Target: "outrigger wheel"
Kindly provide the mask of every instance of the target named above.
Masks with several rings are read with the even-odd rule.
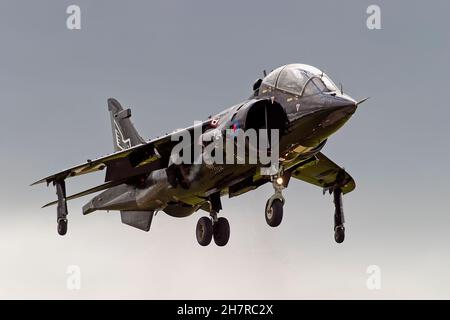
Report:
[[[333,190],[333,194],[335,207],[334,222],[334,236],[335,240],[337,243],[341,243],[344,241],[345,237],[344,216],[342,198],[342,190],[338,187]]]
[[[57,228],[58,234],[62,236],[66,234],[67,232],[68,220],[64,218],[59,218],[57,222]]]
[[[335,229],[335,235],[334,233],[335,241],[338,243],[342,243],[344,241],[345,237],[345,227],[341,225],[342,226],[336,226]]]
[[[56,193],[58,198],[57,207],[57,228],[58,234],[62,236],[66,234],[67,232],[68,219],[67,218],[68,211],[67,207],[66,194],[65,181],[63,180],[55,180],[54,184],[56,188]]]

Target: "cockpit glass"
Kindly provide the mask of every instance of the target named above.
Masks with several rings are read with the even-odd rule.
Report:
[[[306,73],[302,70],[297,68],[286,68],[281,71],[278,81],[277,87],[283,90],[294,93],[299,94],[302,92],[304,86],[309,78]]]
[[[322,81],[317,77],[313,77],[306,85],[303,92],[303,96],[309,96],[323,92],[328,90]]]
[[[278,76],[283,67],[279,67],[271,72],[263,79],[263,83],[271,86],[275,87]]]
[[[334,83],[328,76],[324,74],[321,78],[321,79],[325,85],[329,90],[327,91],[338,91],[338,89],[336,85]]]
[[[263,79],[263,83],[291,93],[300,95],[301,94],[308,95],[320,92],[334,92],[339,90],[331,79],[327,75],[317,68],[308,65],[298,64],[292,64],[277,68],[271,72]]]
[[[317,87],[320,92],[326,92],[331,91],[327,87],[322,80],[316,77],[314,78],[313,78],[311,82],[313,82],[316,87]]]
[[[308,82],[303,92],[303,96],[308,96],[321,93],[324,92],[332,92],[336,91],[337,87],[336,89],[333,83],[333,87],[330,85],[327,86],[324,81],[323,82],[324,78],[325,77],[319,78],[319,76],[314,76]]]

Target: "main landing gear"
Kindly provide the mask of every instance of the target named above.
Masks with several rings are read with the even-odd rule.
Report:
[[[208,246],[211,242],[212,238],[216,244],[221,247],[226,245],[228,243],[230,235],[230,226],[228,221],[226,218],[217,216],[218,212],[222,209],[220,198],[220,194],[217,193],[210,196],[210,203],[211,207],[210,212],[210,217],[201,217],[198,221],[196,229],[196,235],[198,243],[202,246]]]

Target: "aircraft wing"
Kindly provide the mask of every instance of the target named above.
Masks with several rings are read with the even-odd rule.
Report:
[[[305,163],[300,163],[299,166],[292,170],[292,175],[290,176],[323,188],[324,190],[329,189],[337,185],[340,185],[344,194],[353,191],[356,185],[352,177],[342,168],[336,164],[320,152],[312,160]]]
[[[134,167],[152,162],[158,158],[154,151],[155,141],[151,141],[147,143],[135,146],[125,150],[113,153],[109,155],[92,160],[88,160],[84,163],[67,169],[34,182],[32,185],[47,182],[45,183],[50,183],[56,180],[64,179],[98,171],[110,167],[124,159],[130,161],[134,158],[135,160],[140,159],[134,163]]]
[[[108,182],[103,184],[89,189],[70,196],[66,197],[66,200],[71,200],[79,198],[89,194],[95,193],[113,187],[122,183],[122,181],[118,180],[120,181],[114,181]],[[58,204],[58,200],[49,203],[45,204],[42,208],[44,208]]]
[[[172,148],[179,141],[172,141],[171,136],[178,131],[177,131],[149,141],[143,144],[137,145],[130,148],[113,153],[109,155],[92,160],[88,160],[84,163],[78,165],[48,176],[33,183],[30,185],[35,185],[41,183],[52,183],[53,181],[62,180],[72,177],[107,169],[105,181],[114,181],[134,176],[152,171],[164,167],[168,162]],[[194,125],[182,130],[194,131]],[[202,128],[210,123],[208,120],[202,124]]]

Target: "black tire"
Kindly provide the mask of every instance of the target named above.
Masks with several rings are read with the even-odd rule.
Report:
[[[272,202],[271,206],[269,209],[267,203],[266,205],[265,216],[267,224],[272,227],[276,227],[280,225],[283,217],[283,204],[281,200],[279,199],[274,199]]]
[[[207,217],[201,217],[198,221],[196,228],[196,235],[198,243],[202,246],[206,246],[210,244],[212,239],[213,233],[213,227],[211,219]]]
[[[214,242],[215,242],[217,246],[224,246],[228,243],[230,236],[230,227],[229,223],[227,219],[223,217],[219,217],[217,222],[213,225],[213,230]]]
[[[66,219],[60,219],[59,221],[58,219],[57,228],[58,234],[62,236],[66,234],[67,232],[68,220]]]
[[[340,225],[342,226],[336,226],[335,229],[335,235],[334,233],[335,241],[338,243],[342,243],[345,239],[345,230],[344,226]]]

